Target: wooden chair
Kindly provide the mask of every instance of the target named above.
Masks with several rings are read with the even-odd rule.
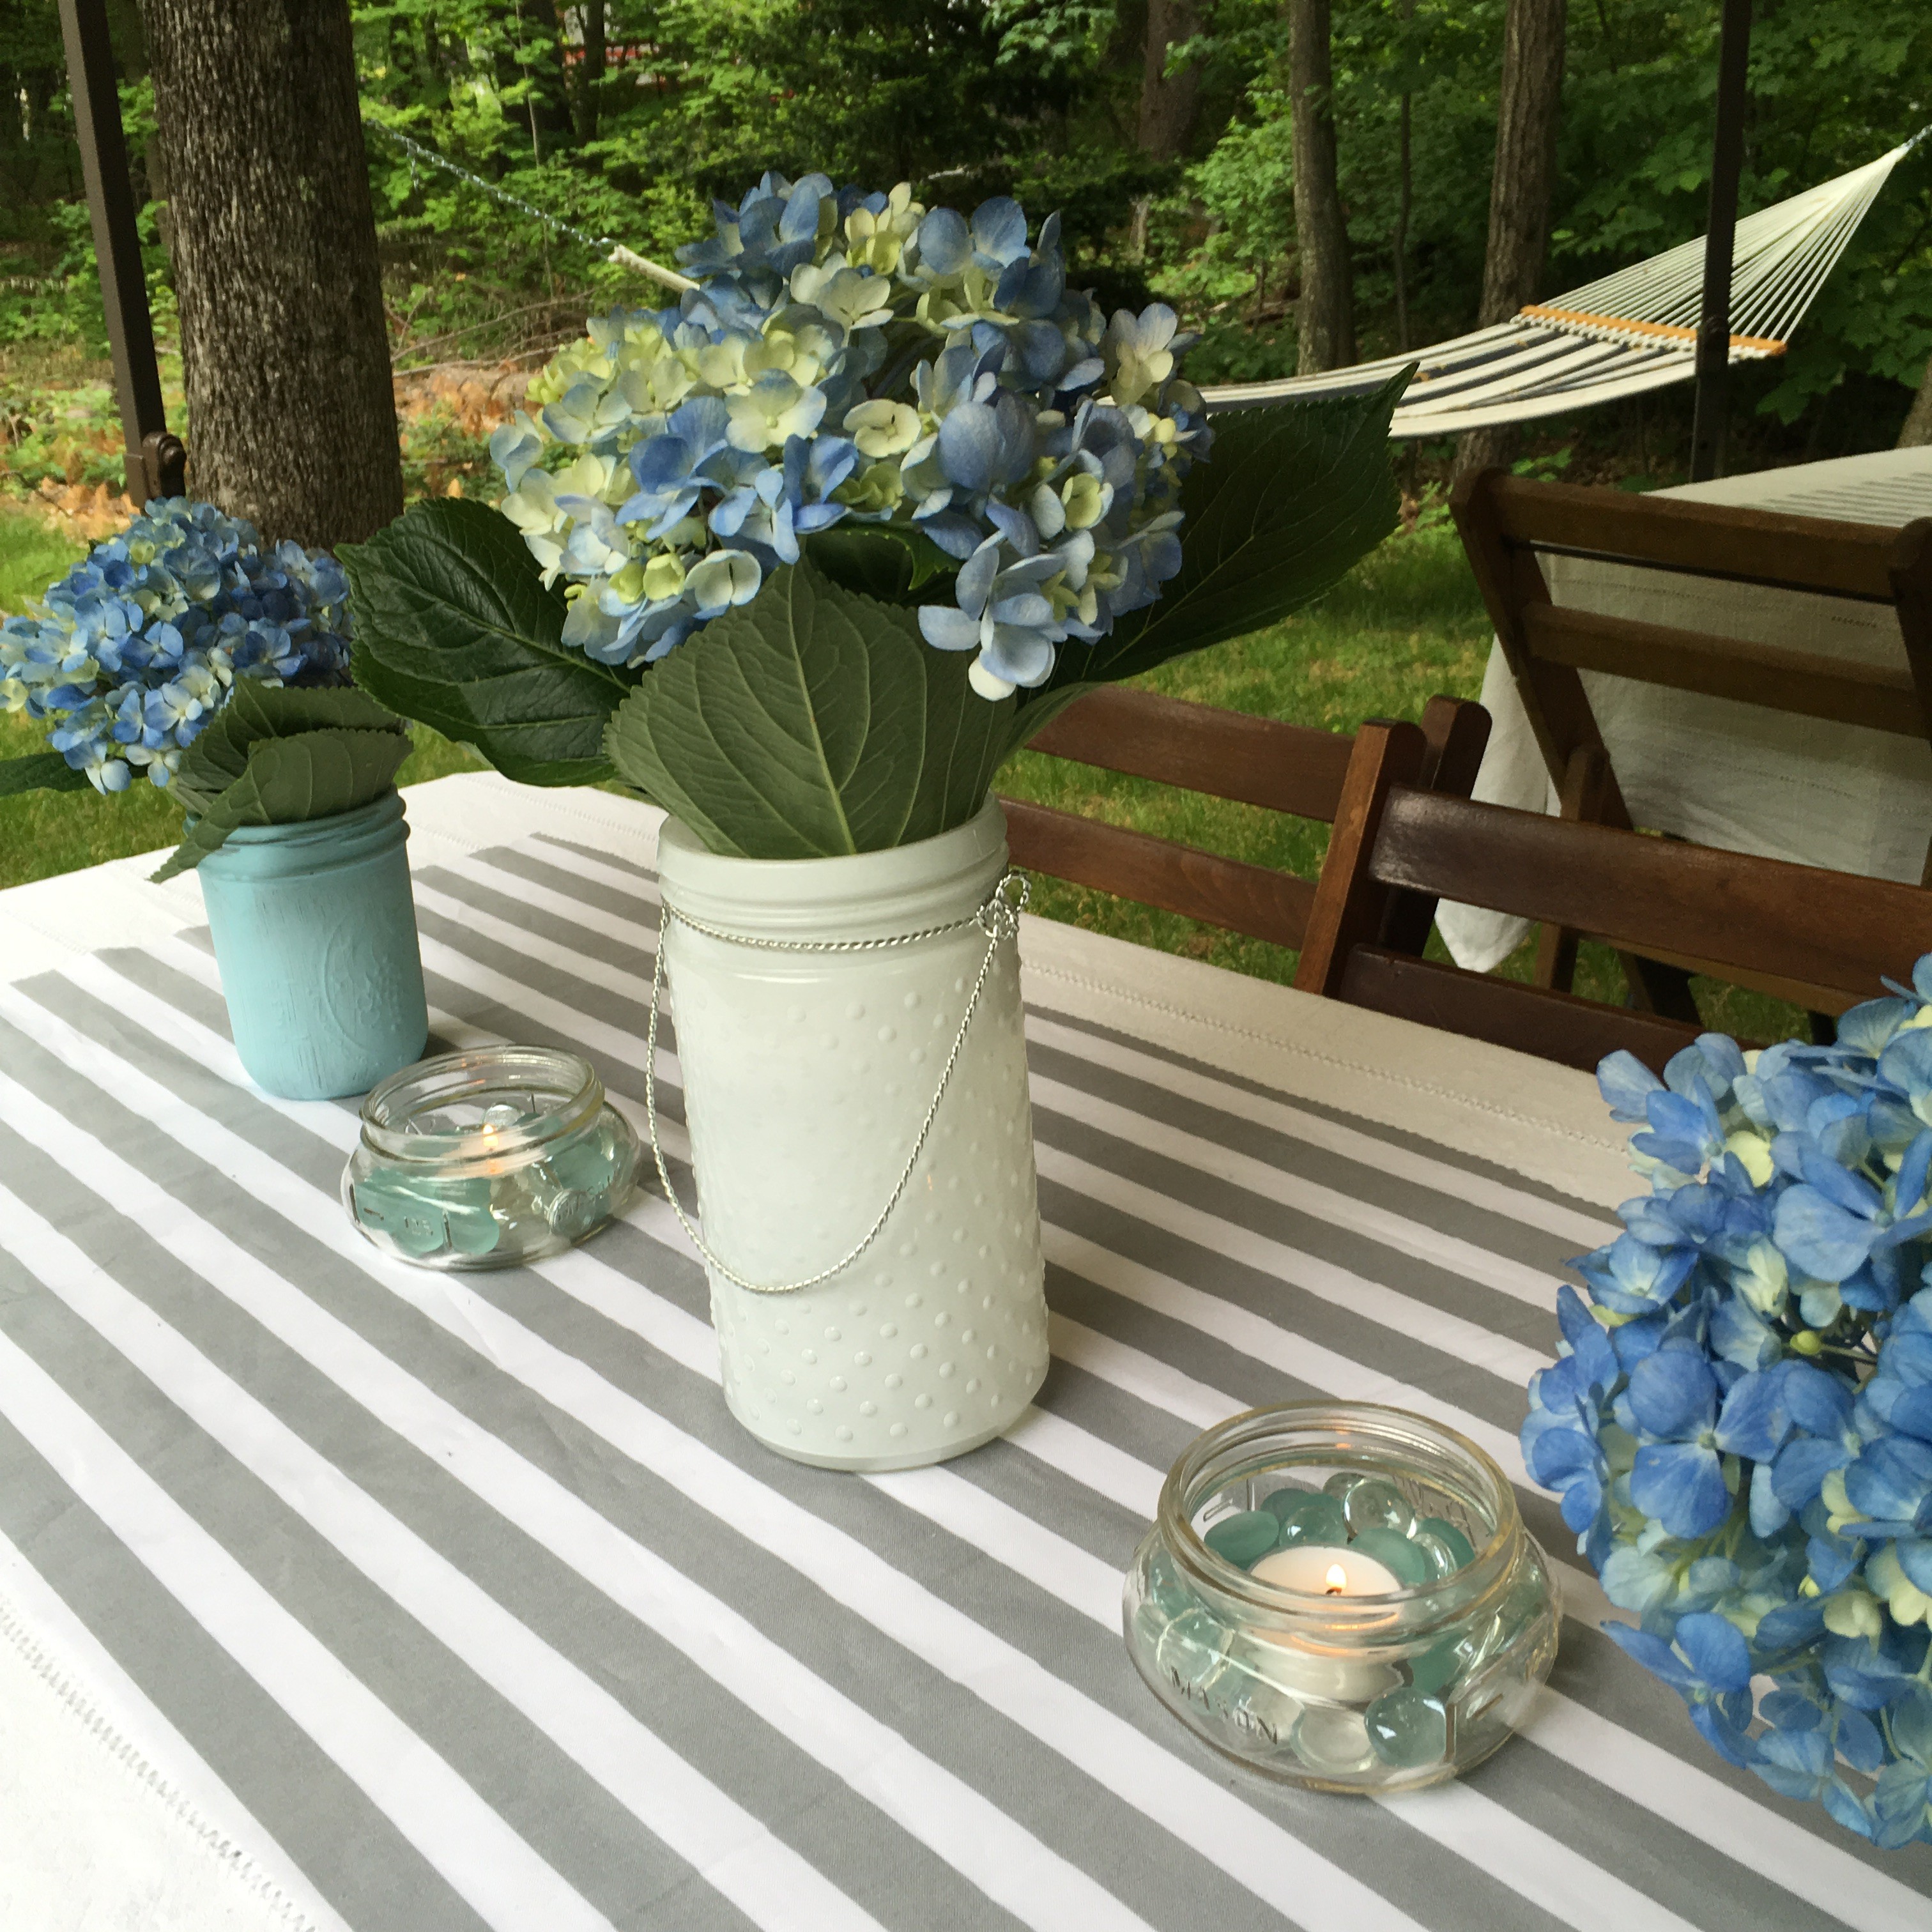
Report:
[[[1586,670],[1910,736],[1932,737],[1932,519],[1892,528],[1523,479],[1493,467],[1462,480],[1452,494],[1452,510],[1473,570],[1565,815],[1628,829],[1632,823],[1580,674]],[[1575,556],[1894,607],[1905,644],[1905,665],[1882,668],[1554,604],[1539,559],[1545,556]],[[1634,996],[1687,1018],[1695,1016],[1681,980],[1627,958]],[[1575,958],[1575,934],[1545,926],[1538,956],[1538,982],[1567,988]]]
[[[1420,785],[1428,746],[1413,724],[1368,724],[1358,736],[1296,975],[1296,987],[1578,1066],[1592,1068],[1605,1053],[1625,1046],[1655,1070],[1700,1030],[1694,1024],[1424,962],[1400,915],[1404,900],[1437,896],[1584,932],[1664,962],[1704,964],[1830,1014],[1882,993],[1881,974],[1907,977],[1914,960],[1932,948],[1932,895],[1920,887],[1807,867],[1430,793]]]
[[[1348,736],[1192,704],[1124,686],[1105,686],[1082,697],[1030,742],[1029,750],[1304,818],[1333,822],[1354,741]],[[1293,949],[1300,947],[1316,893],[1314,883],[1297,875],[1029,802],[1002,796],[1014,864]],[[1417,782],[1467,796],[1480,763],[1490,721],[1480,705],[1441,697],[1431,699],[1418,735],[1425,748]],[[1433,916],[1433,904],[1406,904],[1401,914],[1419,950]]]

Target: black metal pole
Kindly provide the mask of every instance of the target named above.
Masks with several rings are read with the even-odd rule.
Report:
[[[1702,308],[1696,351],[1696,393],[1690,469],[1692,481],[1708,480],[1722,473],[1726,421],[1732,257],[1742,164],[1752,0],[1724,0]]]
[[[126,155],[105,0],[59,0],[71,98],[124,432],[127,493],[138,507],[152,496],[180,494],[184,486],[184,449],[179,439],[168,432]]]

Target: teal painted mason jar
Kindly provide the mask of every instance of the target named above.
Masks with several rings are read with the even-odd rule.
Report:
[[[355,812],[292,825],[239,827],[197,868],[236,1049],[247,1072],[265,1091],[288,1099],[324,1099],[361,1093],[422,1055],[428,1030],[401,796],[394,790]]]

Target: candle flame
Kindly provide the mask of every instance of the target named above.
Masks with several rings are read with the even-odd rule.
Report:
[[[1339,1563],[1330,1565],[1327,1570],[1325,1581],[1327,1594],[1342,1594],[1346,1588],[1347,1579],[1346,1570]]]

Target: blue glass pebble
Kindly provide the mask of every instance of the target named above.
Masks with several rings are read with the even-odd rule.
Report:
[[[1344,1776],[1361,1771],[1372,1762],[1372,1748],[1362,1715],[1352,1710],[1331,1706],[1312,1705],[1304,1710],[1294,1730],[1292,1742],[1294,1751],[1312,1772],[1330,1776]]]
[[[1236,1567],[1246,1570],[1276,1545],[1282,1527],[1273,1513],[1264,1510],[1243,1511],[1217,1522],[1204,1532],[1203,1540],[1212,1551]]]
[[[560,1186],[591,1194],[604,1192],[619,1176],[621,1166],[614,1136],[607,1127],[587,1138],[560,1149],[549,1163]]]
[[[1309,1499],[1322,1493],[1301,1484],[1289,1483],[1276,1489],[1264,1498],[1261,1506],[1285,1520],[1287,1514]]]
[[[1310,1492],[1294,1498],[1280,1509],[1280,1546],[1286,1548],[1305,1544],[1341,1545],[1347,1541],[1347,1532],[1341,1507],[1332,1496]]]
[[[1428,1531],[1418,1528],[1411,1539],[1414,1546],[1424,1554],[1430,1565],[1431,1579],[1438,1580],[1451,1576],[1460,1566],[1454,1552],[1443,1539]]]
[[[1351,1532],[1358,1535],[1370,1529],[1387,1529],[1406,1538],[1415,1526],[1415,1514],[1405,1498],[1393,1484],[1378,1478],[1368,1478],[1354,1484],[1342,1499],[1343,1514]]]
[[[420,1259],[449,1246],[465,1254],[479,1255],[493,1251],[500,1238],[501,1227],[491,1213],[491,1183],[485,1178],[413,1182],[378,1174],[356,1182],[351,1192],[355,1215],[360,1224],[387,1236],[404,1254]]]
[[[1369,1740],[1377,1756],[1385,1763],[1400,1768],[1415,1768],[1438,1762],[1445,1754],[1448,1742],[1447,1717],[1442,1703],[1413,1686],[1402,1686],[1384,1694],[1369,1706],[1364,1717]]]
[[[1474,1560],[1475,1551],[1466,1535],[1454,1524],[1439,1516],[1421,1517],[1416,1526],[1418,1532],[1426,1532],[1444,1544],[1454,1558],[1454,1569],[1460,1569]]]
[[[1149,1598],[1167,1618],[1176,1617],[1194,1605],[1192,1595],[1181,1580],[1166,1550],[1156,1550],[1148,1563]]]
[[[1220,1645],[1225,1630],[1211,1612],[1198,1607],[1174,1619],[1160,1634],[1156,1647],[1156,1665],[1172,1685],[1185,1694],[1190,1694],[1224,1661]]]
[[[1467,1635],[1458,1634],[1448,1636],[1409,1661],[1408,1670],[1415,1690],[1425,1696],[1434,1696],[1441,1692],[1463,1668],[1473,1648]]]
[[[1416,1587],[1435,1580],[1435,1568],[1429,1556],[1411,1538],[1390,1528],[1372,1527],[1365,1529],[1354,1539],[1351,1548],[1384,1564],[1404,1587]]]

